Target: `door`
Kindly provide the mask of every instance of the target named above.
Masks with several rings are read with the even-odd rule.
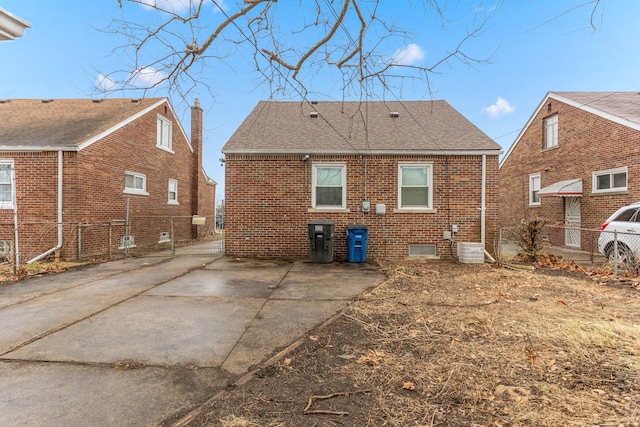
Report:
[[[580,243],[581,239],[580,230],[581,217],[580,212],[580,197],[564,197],[565,213],[565,245],[572,247],[580,247]]]

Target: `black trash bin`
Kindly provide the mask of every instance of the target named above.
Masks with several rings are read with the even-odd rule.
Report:
[[[347,225],[347,262],[366,262],[366,252],[368,236],[368,226],[361,224],[354,224],[350,225]]]
[[[330,220],[313,220],[308,223],[308,232],[310,243],[310,256],[311,262],[318,263],[331,263],[333,260],[333,247],[334,225],[334,221]]]

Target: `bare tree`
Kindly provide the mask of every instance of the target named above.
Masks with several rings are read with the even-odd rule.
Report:
[[[498,12],[504,0],[476,0],[462,3],[468,9],[463,21],[450,19],[447,0],[420,0],[401,2],[374,0],[246,0],[230,4],[221,0],[117,0],[123,12],[122,18],[114,19],[107,31],[126,37],[126,44],[116,49],[117,57],[130,59],[121,70],[102,74],[102,89],[131,89],[163,87],[185,96],[197,85],[207,84],[207,70],[214,66],[230,66],[241,58],[252,65],[260,79],[270,85],[272,94],[304,96],[314,90],[314,78],[323,72],[328,72],[341,86],[344,96],[356,96],[375,87],[401,87],[409,81],[429,92],[430,77],[446,66],[458,62],[468,66],[489,61],[491,53],[481,52],[478,57],[469,53],[468,48],[471,41],[482,33],[489,19]],[[422,48],[412,42],[415,35],[402,25],[401,16],[409,14],[421,18],[425,30],[435,27],[452,28],[449,45],[430,46],[429,60],[413,61],[414,55],[424,55]],[[127,7],[145,7],[149,9],[148,22],[135,22],[126,18]],[[590,23],[600,0],[592,0],[582,4],[594,7]]]

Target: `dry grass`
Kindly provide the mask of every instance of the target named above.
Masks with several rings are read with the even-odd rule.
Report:
[[[55,260],[53,261],[48,261],[36,262],[29,264],[22,264],[17,271],[14,271],[14,266],[8,263],[0,264],[0,284],[13,282],[22,279],[33,276],[50,273],[55,273],[68,270],[74,268],[84,265],[95,263],[98,260],[84,261],[80,262],[62,261]]]
[[[609,279],[605,285],[586,276],[547,270],[547,274],[505,270],[484,265],[436,264],[384,265],[389,280],[354,301],[341,317],[324,330],[313,332],[305,344],[273,368],[271,372],[226,394],[191,425],[250,426],[432,426],[436,425],[495,426],[591,426],[637,426],[640,419],[640,291],[631,286],[618,286]],[[314,413],[303,413],[311,396],[338,394],[330,399],[313,401]]]

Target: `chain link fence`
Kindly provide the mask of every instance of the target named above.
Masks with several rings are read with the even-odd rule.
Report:
[[[613,232],[569,226],[545,225],[538,236],[542,244],[541,252],[549,261],[553,265],[582,267],[588,270],[636,275],[640,274],[640,234],[628,232]],[[522,244],[523,238],[523,229],[516,227],[506,227],[500,229],[498,252],[499,259],[503,261],[512,260],[525,252]]]
[[[137,216],[126,220],[112,220],[108,222],[88,223],[33,222],[17,220],[0,222],[0,261],[17,266],[27,263],[58,258],[69,260],[103,259],[112,260],[130,256],[224,254],[223,232],[215,228],[216,218],[200,216],[165,217]]]

